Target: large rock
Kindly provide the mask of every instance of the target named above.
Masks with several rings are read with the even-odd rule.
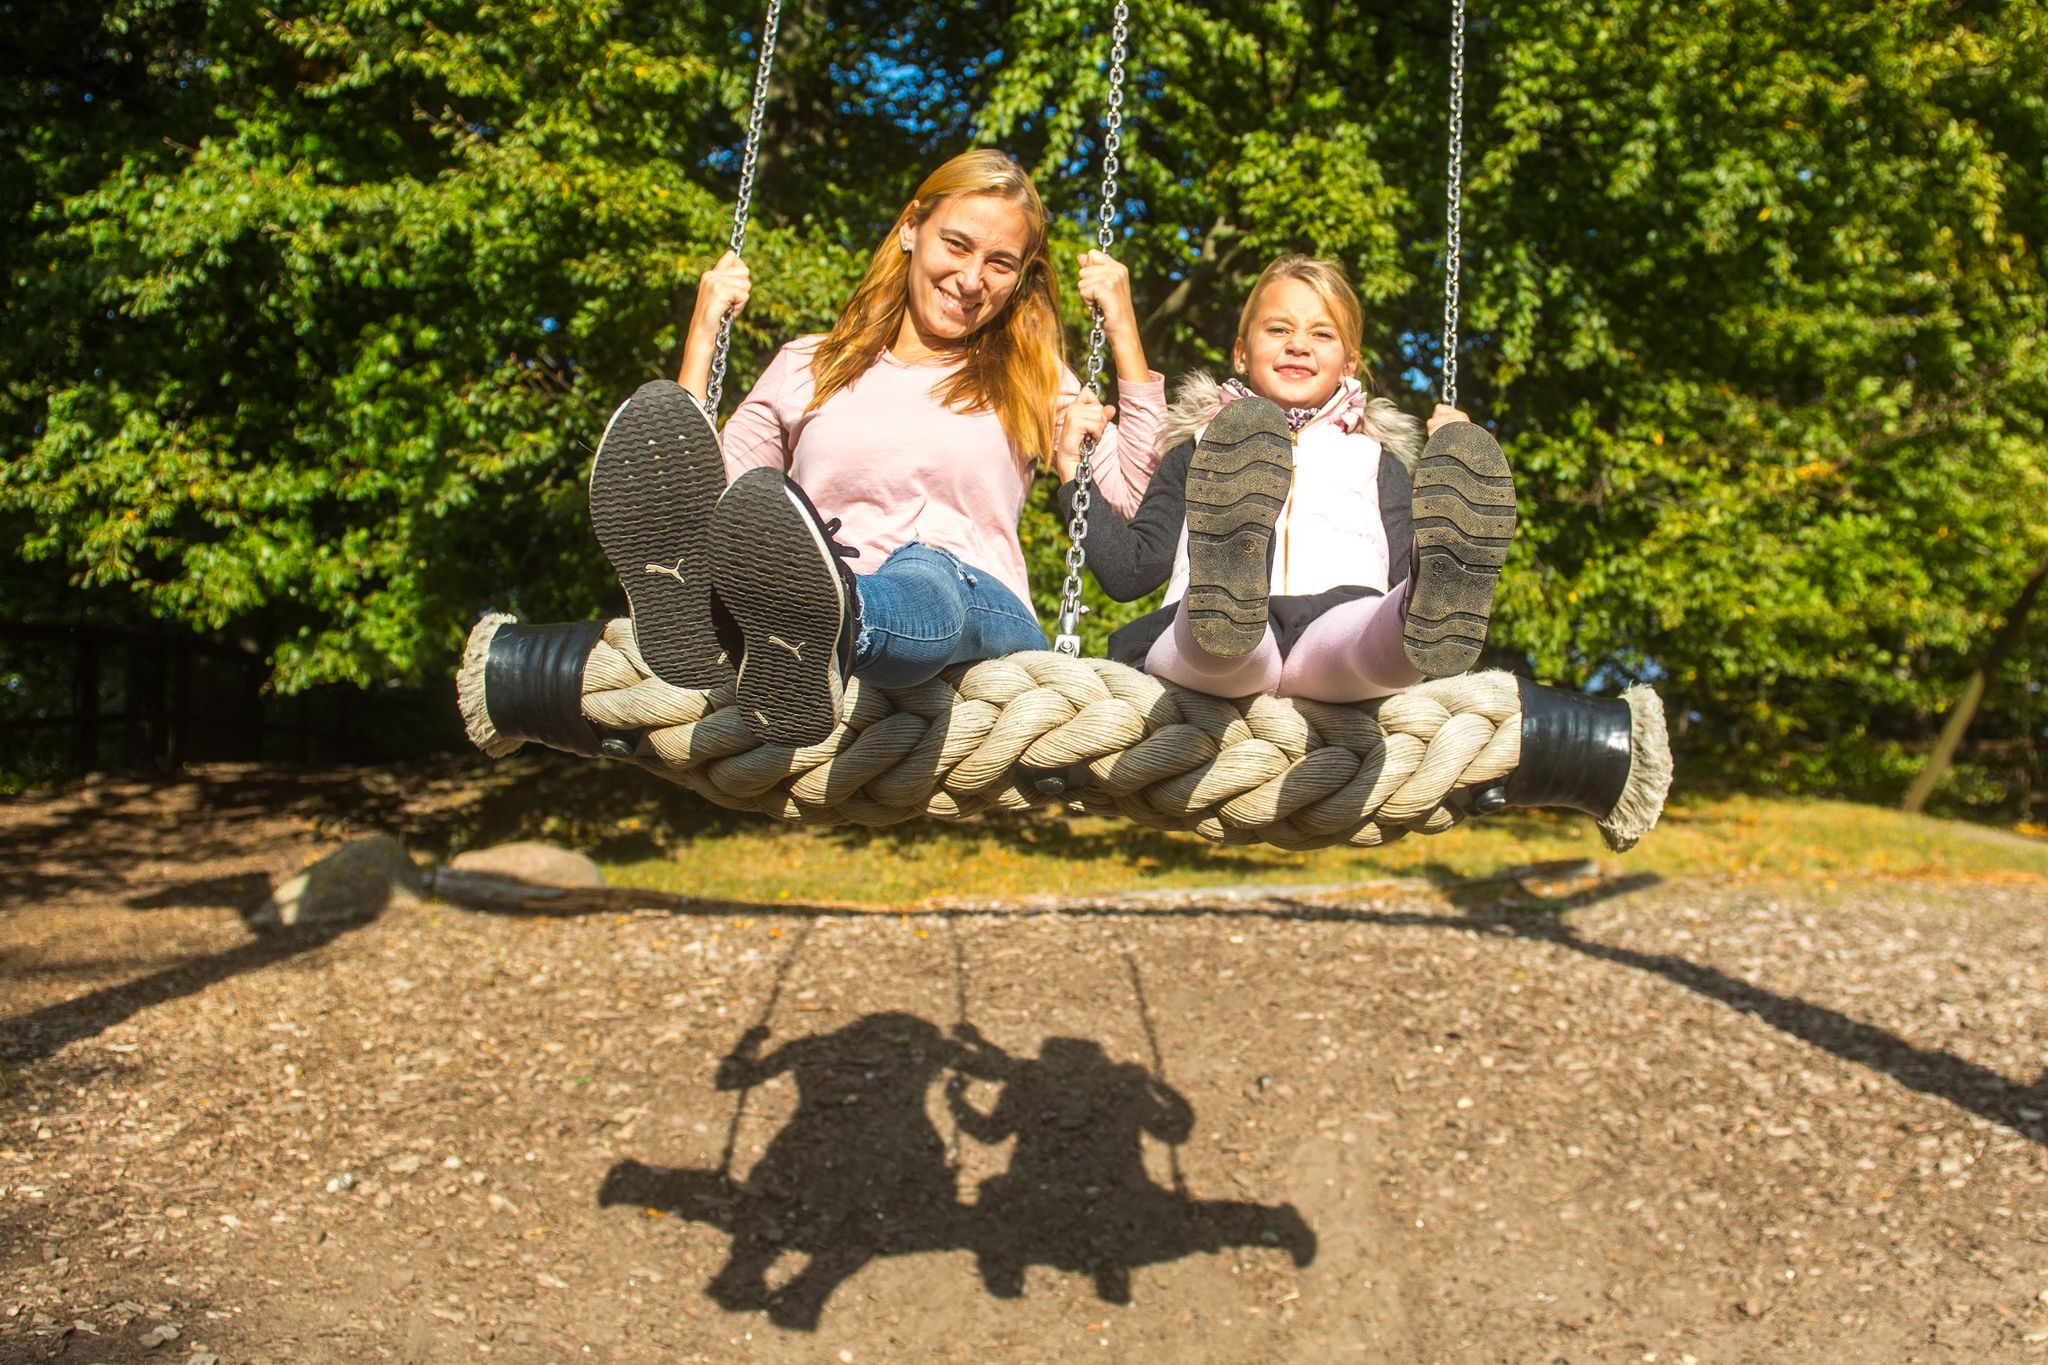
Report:
[[[247,914],[248,923],[256,928],[343,923],[374,917],[390,906],[416,903],[420,898],[423,876],[398,840],[385,834],[357,840],[312,864],[280,886]]]
[[[448,865],[456,871],[534,886],[569,888],[601,888],[607,883],[599,866],[587,856],[543,842],[525,841],[465,852],[455,856]]]

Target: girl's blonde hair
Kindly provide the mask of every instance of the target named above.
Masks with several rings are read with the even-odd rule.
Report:
[[[1274,259],[1260,273],[1249,292],[1240,315],[1236,335],[1236,346],[1244,347],[1258,300],[1267,285],[1291,278],[1308,286],[1330,312],[1337,326],[1348,359],[1356,364],[1368,392],[1372,389],[1371,377],[1362,361],[1363,306],[1342,265],[1331,260],[1290,253]]]
[[[966,194],[1004,197],[1027,221],[1027,240],[1015,289],[1002,311],[979,328],[963,345],[964,363],[937,391],[949,409],[995,412],[1010,442],[1035,462],[1050,463],[1054,412],[1065,343],[1058,313],[1057,280],[1048,248],[1046,211],[1027,175],[1006,154],[987,148],[956,155],[930,174],[893,223],[846,308],[814,356],[815,391],[808,408],[814,410],[857,379],[898,336],[907,304],[909,257],[898,241],[903,226],[920,227],[946,199]]]

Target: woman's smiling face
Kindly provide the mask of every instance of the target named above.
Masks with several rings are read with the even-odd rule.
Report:
[[[952,196],[942,201],[921,224],[904,224],[899,230],[899,242],[908,255],[906,319],[924,345],[935,350],[965,342],[1000,314],[1018,286],[1030,244],[1030,222],[1023,210],[1006,198],[984,194]]]
[[[1285,277],[1268,282],[1255,301],[1248,326],[1235,345],[1234,364],[1253,390],[1284,407],[1321,408],[1357,367],[1357,358],[1349,353],[1340,326],[1318,292],[1302,279]]]

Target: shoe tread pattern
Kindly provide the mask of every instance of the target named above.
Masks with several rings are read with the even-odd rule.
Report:
[[[589,511],[597,538],[626,592],[637,646],[649,670],[672,685],[708,690],[732,681],[733,671],[711,628],[710,586],[703,553],[712,510],[725,486],[723,461],[715,432],[693,399],[673,381],[657,380],[643,384],[615,415],[602,437],[589,479]]]
[[[1292,485],[1292,442],[1278,408],[1265,400],[1246,398],[1225,405],[1211,421],[1196,448],[1186,485],[1190,570],[1186,604],[1194,640],[1205,652],[1222,658],[1242,657],[1257,647],[1267,628],[1271,549],[1275,528]]]
[[[1404,618],[1404,649],[1411,663],[1428,677],[1444,677],[1464,672],[1476,662],[1486,640],[1494,594],[1512,542],[1517,515],[1512,471],[1493,436],[1475,424],[1461,421],[1441,428],[1428,442],[1416,468],[1412,506],[1418,569]]]
[[[830,550],[809,518],[791,500],[781,471],[763,468],[744,472],[723,495],[713,519],[711,542],[714,587],[744,642],[736,683],[736,705],[754,734],[766,743],[803,747],[824,741],[836,726],[844,690],[837,655],[849,612]]]

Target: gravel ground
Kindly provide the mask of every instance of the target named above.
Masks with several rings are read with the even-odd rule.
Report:
[[[1407,886],[886,915],[723,906],[544,919],[412,905],[343,932],[251,936],[234,908],[336,841],[263,791],[200,815],[176,786],[0,805],[0,1361],[1344,1361],[2048,1361],[2048,889],[2039,880],[1593,883],[1532,914],[1519,890]]]

